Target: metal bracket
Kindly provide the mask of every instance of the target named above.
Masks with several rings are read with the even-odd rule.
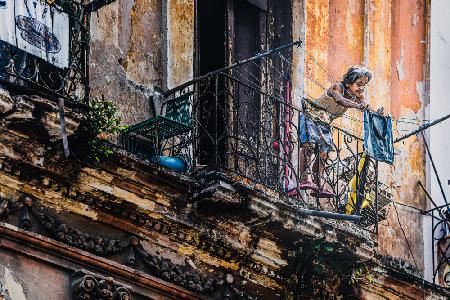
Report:
[[[103,7],[116,1],[117,0],[93,0],[85,6],[85,9],[87,13],[95,12],[96,11]]]

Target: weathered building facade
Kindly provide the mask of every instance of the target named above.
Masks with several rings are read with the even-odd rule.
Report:
[[[373,107],[383,107],[393,118],[397,137],[415,128],[400,118],[419,120],[428,119],[429,95],[429,45],[430,1],[386,1],[234,0],[218,1],[196,0],[118,0],[113,1],[91,1],[102,7],[88,14],[90,4],[84,5],[82,22],[87,28],[84,80],[77,82],[91,98],[104,96],[115,104],[124,124],[132,125],[168,112],[168,105],[188,94],[192,122],[176,128],[163,118],[172,130],[182,134],[172,136],[161,128],[147,130],[145,138],[157,136],[152,144],[157,157],[142,157],[142,152],[126,146],[133,136],[115,137],[103,142],[113,153],[97,161],[82,155],[89,141],[82,138],[90,107],[72,97],[81,89],[69,90],[63,111],[70,155],[65,157],[61,137],[61,93],[55,96],[46,89],[3,76],[0,94],[0,298],[11,299],[378,299],[448,299],[450,294],[445,285],[424,280],[425,261],[423,217],[421,211],[428,208],[425,196],[417,182],[430,183],[422,138],[413,136],[396,144],[397,152],[394,165],[378,165],[375,189],[378,198],[378,182],[387,186],[385,198],[396,200],[395,206],[385,203],[383,215],[375,209],[376,221],[368,229],[349,221],[312,216],[311,210],[327,210],[330,204],[302,192],[301,196],[285,193],[301,158],[290,145],[298,146],[296,125],[303,98],[314,98],[341,76],[350,65],[364,64],[375,72],[366,96]],[[362,149],[357,140],[362,135],[361,112],[349,111],[348,116],[337,121],[347,131],[334,134],[357,153]],[[239,61],[296,41],[302,42],[248,63],[214,73]],[[163,164],[163,158],[181,156],[188,157],[186,167],[181,171]],[[330,165],[330,174],[337,174],[336,189],[346,180],[338,165],[350,159],[336,158],[337,166]],[[51,5],[63,5],[64,1],[46,1]],[[258,144],[256,152],[246,142]],[[281,94],[285,102],[274,99]]]

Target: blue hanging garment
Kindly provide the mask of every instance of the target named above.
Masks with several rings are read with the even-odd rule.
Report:
[[[367,154],[372,157],[376,160],[385,162],[392,165],[394,158],[393,136],[392,131],[392,122],[391,117],[385,116],[380,115],[376,113],[370,112],[366,110],[364,113],[364,149]]]

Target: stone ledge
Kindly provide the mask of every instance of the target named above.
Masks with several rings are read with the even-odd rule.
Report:
[[[2,127],[9,128],[13,131],[41,139],[45,139],[51,142],[61,139],[60,132],[60,127],[58,107],[57,103],[35,95],[31,96],[17,95],[11,96],[9,92],[0,87],[0,123]],[[67,135],[72,135],[78,127],[83,117],[84,106],[80,105],[79,107],[72,105],[65,107],[65,119]]]
[[[155,289],[160,296],[168,299],[174,297],[185,299],[204,299],[203,296],[190,292],[175,285],[153,277],[149,275],[131,268],[97,256],[81,250],[76,249],[37,234],[31,233],[11,225],[0,222],[0,248],[8,249],[15,252],[17,251],[23,255],[54,265],[74,271],[78,270],[81,267],[89,267],[114,276],[125,282],[129,285],[147,289],[150,294],[154,294]]]
[[[187,176],[141,160],[117,148],[111,157],[93,168],[74,161],[64,159],[59,150],[47,148],[53,154],[38,166],[15,149],[23,146],[36,156],[36,162],[45,156],[35,150],[43,144],[57,138],[59,130],[56,105],[50,101],[36,97],[32,98],[20,96],[25,102],[19,110],[4,119],[9,141],[0,141],[0,145],[11,151],[3,153],[0,175],[6,180],[1,185],[15,194],[28,194],[51,208],[90,218],[94,222],[98,222],[141,235],[181,256],[192,255],[207,265],[239,274],[242,280],[258,283],[261,288],[279,289],[292,271],[287,253],[304,241],[311,240],[321,240],[337,246],[352,261],[369,259],[373,254],[373,241],[368,233],[357,229],[354,225],[347,222],[335,222],[314,217],[300,215],[296,210],[297,206],[274,191],[224,174],[215,173]],[[231,219],[220,219],[218,215],[212,216],[200,215],[195,206],[202,202],[206,205],[217,204],[245,210],[235,210]],[[25,120],[32,126],[44,127],[48,135],[37,140],[32,138],[32,132],[8,127],[18,120]],[[82,115],[67,109],[67,119],[81,120]],[[36,106],[42,114],[35,115]]]
[[[360,259],[367,260],[373,258],[375,244],[373,237],[369,232],[348,221],[340,221],[302,215],[296,211],[297,208],[309,208],[298,204],[293,204],[292,200],[285,198],[280,198],[280,196],[272,191],[267,192],[261,188],[257,189],[254,185],[250,185],[240,181],[233,181],[233,178],[223,173],[212,172],[208,174],[204,173],[196,178],[204,184],[200,185],[198,192],[194,193],[194,201],[205,201],[210,204],[218,202],[227,205],[243,204],[249,207],[251,212],[263,220],[265,224],[270,223],[275,223],[279,224],[279,229],[290,233],[298,239],[323,239],[329,243],[353,244],[357,246],[353,250],[356,256]],[[235,215],[240,215],[237,211]]]

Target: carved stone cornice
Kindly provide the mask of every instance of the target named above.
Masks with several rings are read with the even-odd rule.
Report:
[[[22,200],[14,201],[0,198],[0,218],[5,218],[10,215],[16,213],[19,215],[18,219],[18,224],[20,228],[30,231],[33,226],[33,220],[37,223],[44,232],[45,235],[70,246],[96,254],[102,256],[106,256],[120,252],[124,249],[129,246],[129,242],[107,239],[101,236],[96,236],[85,233],[57,220],[56,218],[46,213],[42,206],[39,210],[34,204],[31,198],[26,197]]]
[[[36,207],[31,198],[26,197],[22,200],[14,201],[0,198],[0,205],[3,209],[0,213],[0,218],[2,219],[14,214],[18,215],[18,223],[21,228],[30,231],[33,227],[33,220],[36,220],[43,230],[45,235],[69,246],[83,250],[104,257],[110,256],[115,253],[127,252],[126,258],[124,263],[131,267],[135,267],[136,258],[139,257],[145,264],[147,268],[143,270],[151,275],[176,284],[190,290],[203,294],[212,293],[218,285],[219,281],[211,277],[207,277],[189,267],[174,264],[169,260],[156,255],[151,254],[142,247],[138,238],[133,236],[127,241],[113,240],[98,236],[91,235],[78,230],[67,224],[59,221],[54,217],[47,213],[43,207]],[[89,299],[98,299],[96,298],[86,298]]]
[[[268,277],[279,282],[283,282],[285,277],[280,271],[268,265],[252,260],[251,255],[252,249],[239,250],[225,241],[214,229],[210,229],[206,226],[192,223],[190,221],[177,219],[154,218],[149,215],[139,211],[135,207],[112,195],[99,190],[92,192],[82,191],[72,182],[68,178],[59,176],[41,168],[8,158],[1,158],[0,163],[0,172],[19,180],[23,180],[36,185],[42,185],[48,191],[59,193],[68,200],[74,203],[84,203],[91,209],[133,224],[142,229],[169,237],[173,241],[188,245],[208,254],[212,257],[225,261],[235,261],[240,267],[252,272]],[[73,232],[76,236],[80,236],[62,224],[55,225],[51,219],[42,219],[43,225],[56,234],[51,236],[64,243],[78,247],[79,240],[73,237]],[[101,239],[94,239],[94,247],[97,240],[102,246],[98,250],[98,254],[106,250],[103,246],[108,242]],[[88,242],[83,249],[93,246]],[[11,205],[24,205],[12,201]],[[108,251],[117,249],[109,247]],[[27,223],[25,217],[23,223]],[[121,248],[119,244],[115,245]]]
[[[177,299],[205,299],[201,295],[148,274],[99,256],[67,246],[54,240],[32,232],[26,231],[15,226],[0,222],[0,249],[14,252],[45,263],[51,265],[56,265],[63,269],[70,270],[74,272],[82,268],[88,267],[96,270],[100,270],[105,274],[118,278],[131,286],[138,287],[145,292],[147,290],[150,295],[163,295],[162,299],[170,298]]]
[[[48,141],[52,142],[60,139],[60,133],[58,109],[57,103],[35,95],[31,96],[17,95],[19,96],[12,96],[5,90],[0,87],[0,123],[1,127],[6,128],[32,136],[39,139],[44,138]],[[66,132],[69,136],[74,133],[83,118],[83,112],[87,109],[82,105],[66,102],[65,113]]]

